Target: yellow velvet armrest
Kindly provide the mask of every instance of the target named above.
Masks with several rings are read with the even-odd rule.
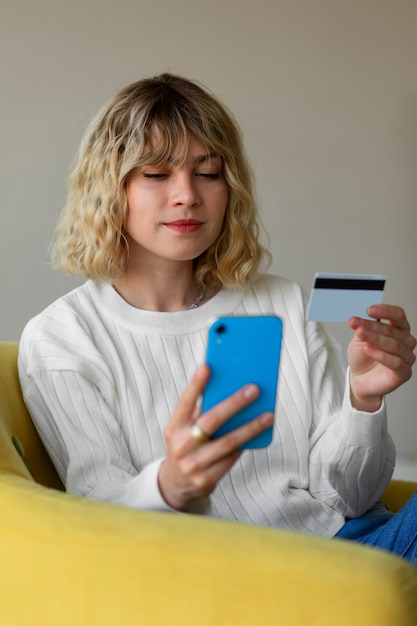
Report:
[[[382,499],[386,504],[390,510],[396,512],[406,503],[417,490],[417,483],[415,482],[399,480],[392,480],[382,497]]]
[[[43,446],[23,401],[18,375],[17,365],[18,343],[0,342],[0,471],[13,473],[23,477],[32,478],[41,484],[58,489],[64,488]]]
[[[347,542],[219,521],[188,515],[139,511],[66,495],[18,476],[2,473],[0,477],[0,535],[1,539],[0,622],[3,626],[38,624],[44,626],[143,625],[152,626],[281,626],[408,625],[417,625],[417,570],[394,556]]]

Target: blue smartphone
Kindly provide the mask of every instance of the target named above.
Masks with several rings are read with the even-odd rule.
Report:
[[[211,376],[203,394],[202,411],[206,411],[226,398],[245,385],[251,383],[258,385],[261,392],[259,397],[251,404],[233,416],[213,434],[211,438],[217,438],[253,419],[266,411],[275,411],[282,338],[282,322],[280,318],[272,316],[222,317],[217,319],[209,329],[206,361],[211,370]],[[272,426],[245,444],[240,448],[264,448],[272,442],[273,430]]]

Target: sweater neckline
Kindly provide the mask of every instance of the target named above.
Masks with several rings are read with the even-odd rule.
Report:
[[[219,315],[227,315],[232,313],[242,300],[244,290],[233,290],[223,287],[211,299],[194,309],[174,312],[158,312],[139,309],[126,302],[109,283],[101,283],[90,280],[85,284],[100,314],[112,318],[117,323],[130,328],[136,332],[140,332],[145,334],[174,335],[188,334],[206,329]]]

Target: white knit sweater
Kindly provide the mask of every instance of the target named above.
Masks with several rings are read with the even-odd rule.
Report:
[[[246,291],[222,289],[213,299],[193,310],[169,313],[143,311],[130,306],[108,285],[90,281],[57,301],[28,323],[21,338],[19,361],[20,378],[25,401],[47,449],[69,492],[133,507],[170,511],[158,490],[157,477],[160,465],[166,454],[163,430],[197,365],[204,361],[207,331],[214,318],[220,315],[277,314],[283,321],[284,330],[273,444],[266,449],[244,452],[210,497],[197,502],[193,512],[248,523],[274,526],[332,536],[341,528],[346,518],[361,515],[376,501],[390,480],[394,463],[394,448],[387,432],[385,408],[373,414],[362,413],[352,409],[345,385],[346,369],[338,347],[319,325],[305,322],[305,301],[299,285],[278,277],[263,275]]]

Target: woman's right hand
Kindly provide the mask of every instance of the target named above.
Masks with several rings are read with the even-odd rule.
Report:
[[[180,511],[187,512],[194,501],[211,493],[220,479],[232,466],[241,454],[240,446],[271,426],[274,419],[273,413],[264,413],[255,419],[217,439],[202,441],[195,438],[192,433],[192,426],[198,422],[198,426],[208,437],[237,412],[255,400],[259,394],[259,388],[254,385],[247,385],[202,415],[199,415],[197,403],[209,379],[210,371],[208,365],[202,365],[197,370],[178,403],[173,415],[164,431],[167,449],[167,458],[161,465],[158,478],[160,492],[167,504]]]

